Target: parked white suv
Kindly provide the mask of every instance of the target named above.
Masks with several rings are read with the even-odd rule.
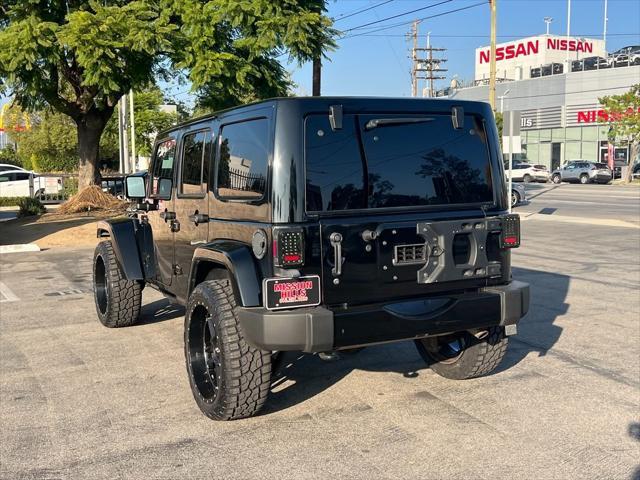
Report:
[[[640,65],[640,46],[630,46],[624,47],[609,55],[608,60],[609,65],[615,67],[633,65]]]
[[[0,172],[8,171],[12,170],[27,171],[23,168],[15,165],[9,164],[0,164]]]
[[[528,183],[531,182],[541,182],[546,183],[549,179],[549,173],[545,166],[539,165],[533,165],[526,163],[512,163],[512,180]],[[505,168],[508,177],[508,163]]]
[[[55,194],[60,192],[62,188],[62,179],[59,177],[40,177],[37,173],[31,172],[21,169],[0,171],[0,197],[26,197],[30,196],[30,190],[29,186],[30,182],[29,178],[33,175],[33,192],[36,197],[46,194]]]

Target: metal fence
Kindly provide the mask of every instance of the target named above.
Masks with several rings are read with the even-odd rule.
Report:
[[[29,196],[40,199],[43,204],[57,204],[62,203],[77,191],[78,181],[78,174],[56,174],[52,173],[36,174],[31,173],[29,176]]]
[[[229,168],[229,189],[235,190],[261,192],[265,192],[265,177],[260,174],[250,174],[237,169]]]

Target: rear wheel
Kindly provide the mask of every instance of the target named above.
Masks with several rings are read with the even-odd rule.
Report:
[[[102,324],[110,328],[132,326],[137,320],[141,309],[142,284],[137,281],[129,281],[123,274],[116,260],[111,241],[107,240],[99,243],[96,247],[94,254],[93,276],[94,280],[94,297],[98,316]]]
[[[422,357],[429,365],[431,369],[443,377],[458,380],[478,377],[488,374],[496,368],[506,353],[508,339],[504,334],[503,327],[492,327],[485,338],[479,339],[467,332],[461,332],[443,336],[427,338],[415,341],[418,350]]]
[[[229,280],[210,280],[202,283],[196,287],[191,295],[186,309],[184,339],[186,363],[191,389],[198,407],[208,417],[217,420],[229,420],[249,417],[256,414],[265,403],[270,389],[272,352],[261,350],[250,345],[245,341],[235,313],[236,302]]]
[[[579,180],[581,184],[585,184],[589,183],[589,176],[586,174],[582,174],[579,179]]]
[[[556,174],[552,176],[552,182],[555,184],[560,184],[561,182],[561,176],[558,174]]]

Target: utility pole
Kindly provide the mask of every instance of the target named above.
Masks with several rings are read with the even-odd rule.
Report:
[[[321,71],[322,65],[320,56],[313,59],[312,69],[313,71],[312,76],[312,96],[321,96]]]
[[[129,171],[132,172],[136,171],[136,156],[135,133],[135,128],[134,105],[134,100],[133,91],[134,90],[130,89],[129,98],[130,103],[129,108],[131,128],[131,160],[130,167]]]
[[[603,35],[604,47],[606,51],[606,45],[607,25],[608,20],[607,16],[607,12],[608,0],[604,0],[604,20]]]
[[[413,45],[412,50],[412,68],[411,72],[412,84],[412,90],[411,97],[417,97],[417,51],[418,29],[419,20],[414,20],[412,27],[412,33],[411,33]]]
[[[550,24],[552,23],[553,19],[552,17],[544,17],[544,21],[546,25],[546,35],[549,36],[550,32]]]
[[[570,34],[571,12],[571,0],[568,0],[567,3],[567,35],[566,33],[567,39],[567,46],[569,43]],[[569,63],[569,50],[567,47],[566,60],[567,66],[566,70],[568,73],[570,64]]]
[[[119,151],[119,165],[118,172],[123,174],[124,170],[124,158],[123,135],[123,117],[122,98],[118,102],[118,129]]]
[[[424,76],[419,76],[416,72],[416,80],[423,79],[428,81],[428,97],[435,97],[434,80],[444,79],[444,76],[438,76],[437,73],[447,71],[446,69],[440,68],[440,64],[448,60],[444,58],[433,58],[433,52],[439,52],[447,50],[443,48],[432,48],[430,42],[430,31],[427,35],[427,41],[426,48],[417,48],[416,51],[423,51],[427,53],[427,57],[423,59],[421,58],[416,58],[416,65],[414,69],[417,72],[425,72]]]
[[[128,136],[127,111],[127,100],[126,95],[123,95],[119,102],[119,115],[120,123],[119,121],[120,153],[121,166],[120,173],[128,174],[129,172]]]
[[[489,90],[489,102],[492,109],[494,112],[496,109],[496,18],[497,0],[489,0],[491,12],[490,43],[490,67]]]

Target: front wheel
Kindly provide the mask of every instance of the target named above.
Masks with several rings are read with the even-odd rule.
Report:
[[[511,200],[511,206],[514,207],[518,205],[520,201],[520,196],[518,192],[516,191],[512,191]]]
[[[232,420],[253,416],[263,407],[269,393],[271,377],[271,360],[272,352],[261,350],[252,346],[245,341],[235,313],[236,302],[229,280],[210,280],[199,284],[194,290],[189,298],[185,318],[184,342],[186,363],[191,389],[198,407],[206,416],[215,420]]]
[[[581,184],[585,184],[589,183],[589,176],[585,174],[582,174],[579,180]]]
[[[530,174],[525,174],[523,178],[524,183],[530,183],[533,179]]]
[[[463,332],[442,336],[426,338],[415,341],[418,350],[423,359],[428,363],[431,369],[442,377],[459,380],[473,378],[489,374],[498,366],[506,352],[508,340],[502,327],[493,327],[488,329],[488,333],[485,338],[479,339],[467,332]]]
[[[561,179],[560,175],[557,174],[552,176],[552,182],[555,184],[559,184],[561,183]]]
[[[123,274],[116,260],[111,241],[107,240],[99,243],[96,247],[94,254],[93,276],[94,280],[94,296],[96,308],[99,319],[103,325],[110,328],[132,326],[138,319],[141,310],[142,284],[135,280],[129,281]]]

